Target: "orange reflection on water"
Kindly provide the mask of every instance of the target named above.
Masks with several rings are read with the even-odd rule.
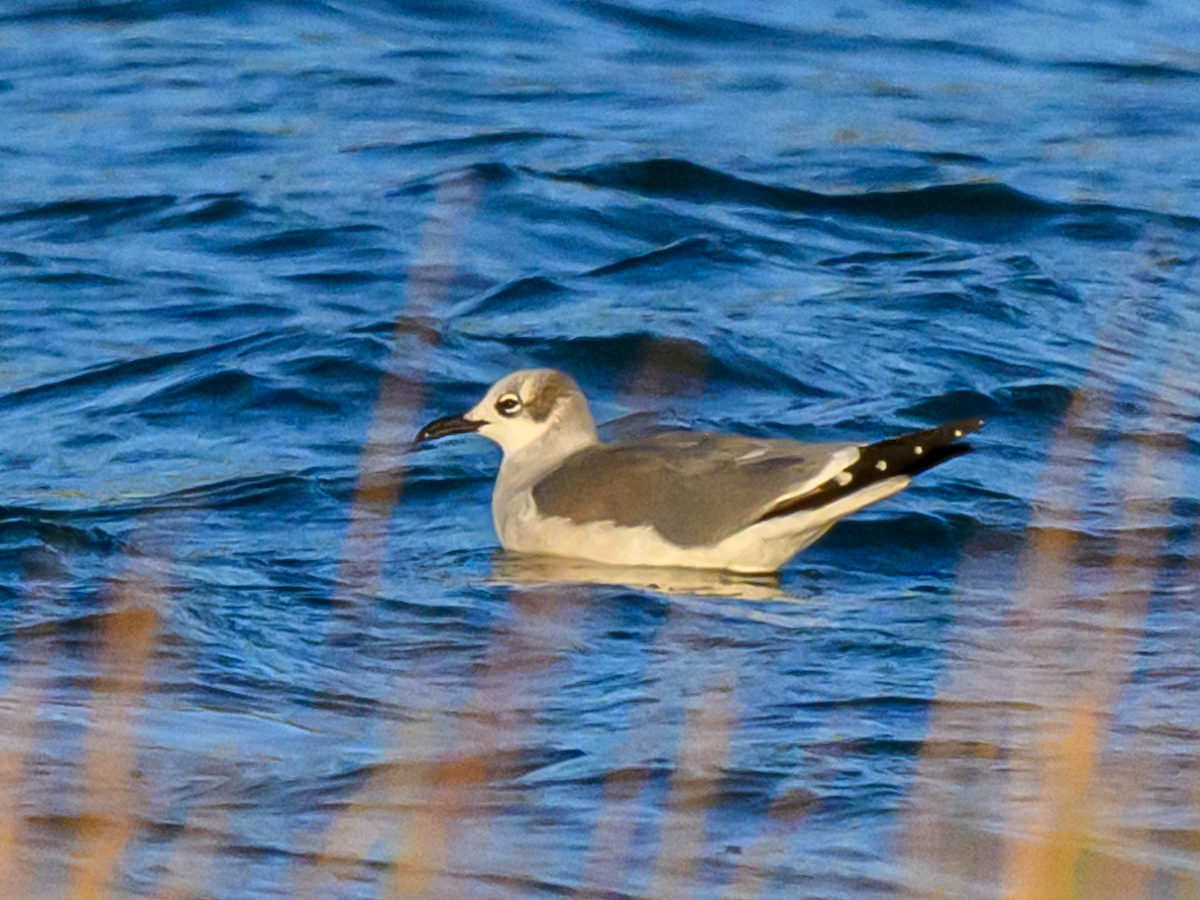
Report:
[[[144,801],[135,779],[139,743],[135,731],[136,712],[144,703],[147,664],[156,645],[159,625],[159,608],[167,595],[162,582],[152,573],[135,571],[122,581],[114,608],[104,614],[101,629],[101,656],[93,689],[90,721],[85,742],[82,807],[78,819],[78,844],[72,860],[67,896],[73,900],[96,900],[108,896],[122,854],[137,827]]]
[[[1003,628],[993,629],[987,644],[958,659],[938,694],[902,844],[909,896],[960,896],[996,884],[1005,900],[1144,897],[1157,876],[1171,874],[1136,810],[1148,793],[1177,780],[1146,729],[1127,726],[1130,691],[1155,581],[1171,567],[1169,537],[1161,522],[1175,497],[1188,494],[1174,455],[1182,451],[1185,422],[1175,401],[1186,393],[1197,369],[1197,354],[1187,342],[1175,342],[1175,354],[1159,366],[1160,382],[1148,409],[1133,424],[1113,396],[1154,353],[1160,342],[1135,301],[1129,309],[1115,309],[1097,339],[1089,374],[1058,432],[1037,492],[1037,502]],[[997,757],[981,761],[966,755],[946,762],[931,752],[940,742],[978,740],[997,748]],[[1122,429],[1116,466],[1102,468],[1101,438],[1112,428]],[[961,578],[972,578],[969,549]],[[1182,885],[1195,882],[1185,871],[1175,871]],[[1096,535],[1113,536],[1111,552]]]

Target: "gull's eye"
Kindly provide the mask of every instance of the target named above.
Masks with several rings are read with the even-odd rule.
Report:
[[[500,397],[496,403],[495,407],[500,414],[507,417],[515,416],[520,410],[522,405],[520,398],[516,394],[510,393]]]

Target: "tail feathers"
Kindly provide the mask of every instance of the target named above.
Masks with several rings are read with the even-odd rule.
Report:
[[[882,480],[899,476],[911,477],[971,451],[969,444],[955,442],[981,428],[984,424],[982,419],[967,419],[885,440],[861,447],[859,458],[841,472],[803,495],[789,498],[770,509],[760,517],[760,521],[823,507]]]

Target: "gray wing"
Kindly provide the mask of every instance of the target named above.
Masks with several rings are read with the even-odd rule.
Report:
[[[579,524],[606,520],[621,526],[653,526],[663,537],[680,546],[712,545],[756,522],[782,499],[821,472],[832,454],[854,444],[805,444],[784,440],[764,440],[696,432],[673,432],[653,437],[591,446],[571,456],[533,487],[533,498],[541,514],[567,518]]]

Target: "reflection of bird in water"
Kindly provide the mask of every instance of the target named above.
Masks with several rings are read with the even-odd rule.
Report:
[[[672,595],[695,595],[752,600],[782,600],[795,602],[795,598],[781,590],[778,576],[774,574],[749,575],[719,570],[675,567],[627,566],[599,564],[585,560],[541,555],[514,554],[498,552],[492,564],[492,577],[495,582],[521,587],[531,587],[569,583],[619,586]]]

